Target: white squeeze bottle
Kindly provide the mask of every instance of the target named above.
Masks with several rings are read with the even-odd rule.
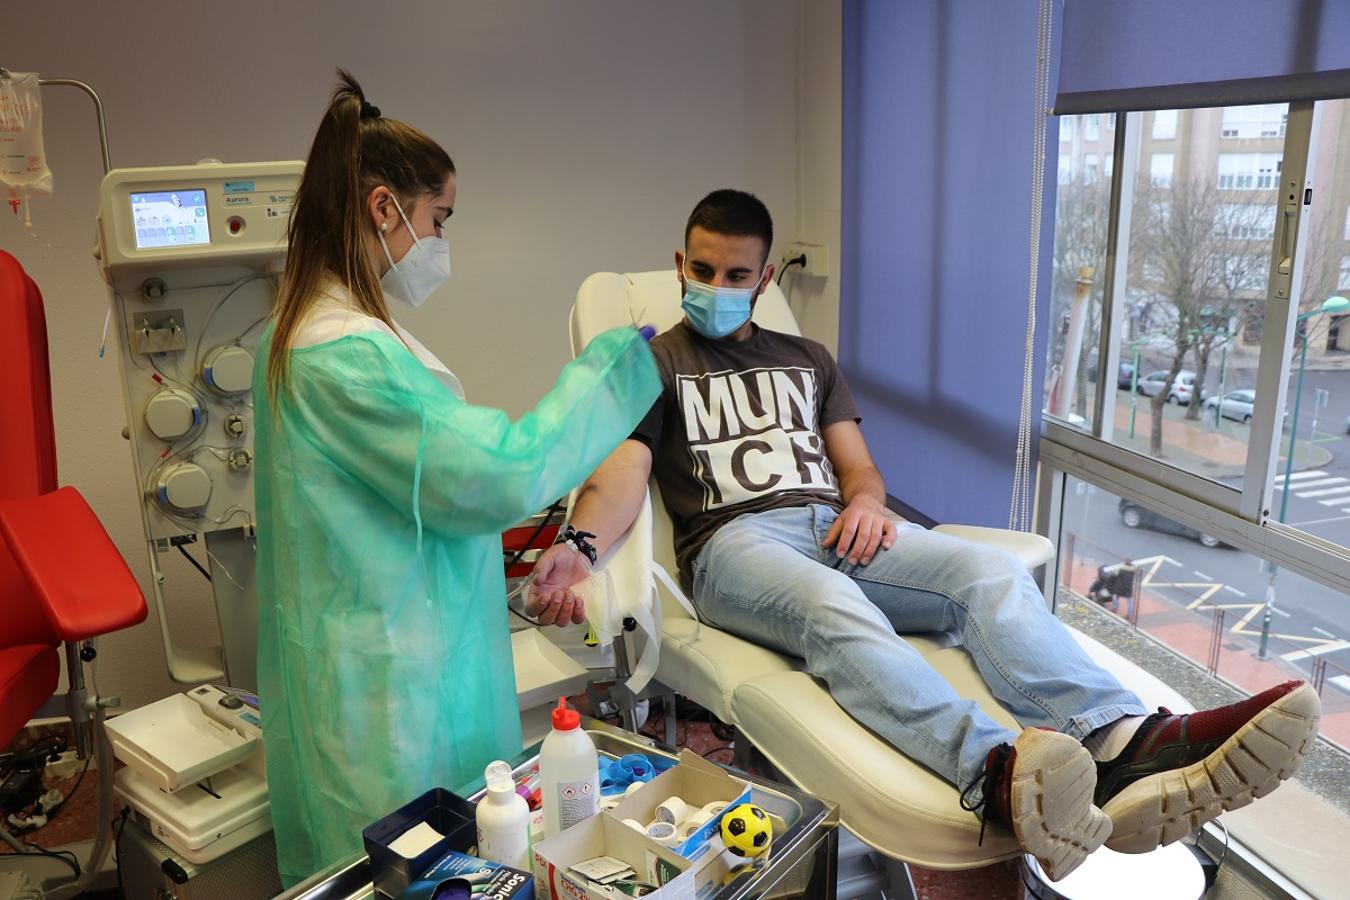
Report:
[[[486,792],[477,805],[476,815],[478,854],[480,858],[527,872],[531,871],[531,864],[528,803],[517,792],[511,769],[507,762],[495,761],[485,769]]]
[[[597,751],[589,735],[580,728],[580,715],[567,707],[565,698],[560,698],[557,708],[552,713],[552,731],[544,740],[539,758],[539,763],[546,838],[598,813],[600,800]]]

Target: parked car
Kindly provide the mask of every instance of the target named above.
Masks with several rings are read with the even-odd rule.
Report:
[[[1217,396],[1211,396],[1204,400],[1202,404],[1203,408],[1212,412],[1218,406],[1223,417],[1246,423],[1250,423],[1253,414],[1255,397],[1253,390],[1243,389],[1229,392],[1221,397]]]
[[[1133,363],[1123,362],[1119,364],[1117,378],[1117,386],[1121,389],[1129,390],[1133,382],[1135,369]]]
[[[1126,362],[1118,363],[1116,382],[1118,388],[1129,390],[1131,384],[1134,370],[1133,364]],[[1088,365],[1086,377],[1090,383],[1095,383],[1097,379],[1097,364],[1095,358]]]
[[[1213,396],[1207,397],[1202,403],[1203,408],[1212,413],[1216,406],[1222,403],[1221,415],[1226,418],[1250,424],[1253,414],[1255,397],[1253,389],[1241,389],[1229,392],[1221,397]],[[1283,412],[1283,421],[1287,423],[1290,411],[1286,408]]]
[[[1127,499],[1120,499],[1118,507],[1118,511],[1123,523],[1129,528],[1144,528],[1165,533],[1174,534],[1192,539],[1207,547],[1228,547],[1218,539],[1138,505]]]
[[[1195,382],[1195,373],[1187,370],[1180,371],[1169,388],[1166,384],[1167,370],[1160,370],[1147,374],[1138,380],[1138,391],[1146,396],[1153,397],[1166,390],[1168,402],[1184,405],[1189,403]],[[1201,394],[1202,399],[1207,395],[1203,390]]]

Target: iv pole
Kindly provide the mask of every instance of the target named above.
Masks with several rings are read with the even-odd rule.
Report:
[[[54,86],[62,86],[78,88],[87,94],[94,104],[100,142],[101,158],[105,176],[111,169],[104,108],[100,98],[91,86],[84,82],[75,79],[53,78],[45,78],[39,77],[38,85],[43,87]],[[11,77],[11,73],[4,67],[0,67],[0,79],[7,79]]]

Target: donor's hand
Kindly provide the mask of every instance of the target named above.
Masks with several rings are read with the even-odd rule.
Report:
[[[556,624],[560,627],[581,623],[585,618],[585,603],[571,588],[591,575],[590,563],[583,555],[568,544],[555,544],[546,550],[535,564],[526,600],[525,613],[544,625]]]

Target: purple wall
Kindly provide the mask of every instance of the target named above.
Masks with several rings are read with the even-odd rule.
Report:
[[[993,3],[974,0],[844,0],[843,191],[840,359],[862,411],[864,432],[892,495],[937,521],[1006,526],[1014,465],[1023,363],[1029,241],[1037,6],[1033,3]],[[1057,124],[1049,118],[1034,393],[1035,435],[1039,432],[1057,150]]]

